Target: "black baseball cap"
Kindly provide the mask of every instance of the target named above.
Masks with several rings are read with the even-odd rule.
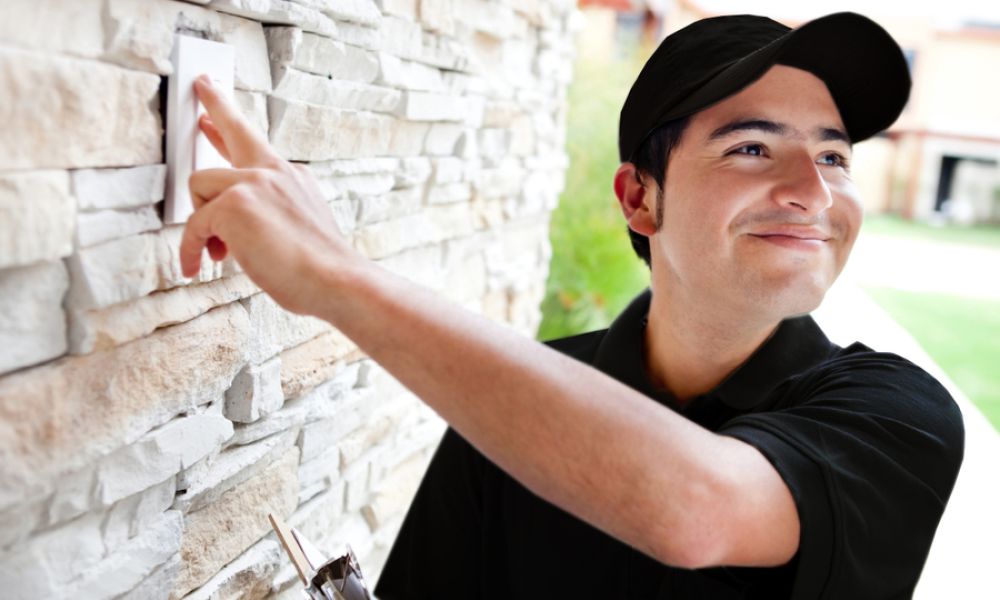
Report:
[[[862,141],[887,128],[896,120],[908,100],[911,83],[907,63],[899,46],[883,28],[873,21],[856,13],[842,12],[821,17],[793,29],[769,18],[752,15],[728,15],[699,20],[666,37],[646,63],[635,81],[621,110],[619,132],[619,152],[621,161],[626,162],[653,130],[669,121],[695,113],[739,91],[759,78],[773,65],[780,64],[799,68],[812,73],[825,82],[837,107],[852,142]]]

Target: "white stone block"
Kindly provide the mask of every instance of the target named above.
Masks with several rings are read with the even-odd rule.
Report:
[[[422,50],[422,30],[419,23],[393,16],[386,16],[383,20],[380,28],[381,40],[380,47],[387,53],[403,58],[416,59],[420,58]]]
[[[458,158],[450,157],[441,157],[432,159],[433,171],[431,182],[437,184],[442,184],[458,182],[464,179],[466,167],[465,162]],[[428,135],[428,141],[434,133],[434,127]],[[458,128],[458,132],[461,133],[461,128]]]
[[[354,22],[364,25],[375,27],[379,26],[382,20],[382,14],[373,0],[339,0],[336,2],[321,2],[324,12],[338,20]]]
[[[132,589],[179,551],[183,530],[183,517],[179,511],[168,511],[161,514],[157,520],[127,542],[112,552],[97,565],[81,573],[81,578],[66,584],[66,598],[113,598]]]
[[[229,490],[249,479],[269,466],[295,444],[299,433],[298,429],[293,427],[254,443],[230,448],[204,461],[204,466],[197,474],[191,475],[189,471],[185,478],[184,487],[179,489],[176,497],[173,501],[173,508],[187,513],[198,510],[213,503]]]
[[[159,275],[157,270],[158,246],[157,236],[151,232],[110,241],[78,251],[67,261],[71,282],[67,304],[77,309],[102,307],[146,295],[159,287]]]
[[[56,357],[66,352],[66,326],[62,300],[70,283],[66,270],[61,260],[8,269],[0,271],[0,373],[39,363]]]
[[[280,66],[278,82],[273,95],[295,101],[346,109],[390,113],[394,112],[400,101],[401,92],[391,88],[371,85],[363,83],[322,77],[285,66]]]
[[[374,52],[325,37],[291,28],[277,27],[269,27],[266,32],[274,86],[279,85],[283,73],[280,67],[285,66],[327,77],[370,83],[377,77],[379,69],[378,58]]]
[[[299,445],[303,462],[309,461],[335,446],[342,438],[365,422],[367,415],[373,411],[368,396],[359,394],[342,403],[335,417],[310,423],[304,426],[299,437]]]
[[[430,186],[427,191],[427,202],[430,204],[443,204],[468,201],[472,198],[472,190],[471,185],[467,182],[458,182],[454,183],[442,184]]]
[[[341,21],[338,24],[336,33],[331,38],[348,44],[369,50],[378,50],[380,46],[380,42],[381,38],[377,27],[371,27],[354,23]]]
[[[53,524],[60,523],[84,513],[98,506],[96,494],[96,470],[92,465],[59,478],[55,492],[47,504],[47,524]]]
[[[4,134],[0,138],[0,169],[74,168],[112,165],[157,163],[162,160],[161,125],[156,109],[160,80],[156,75],[135,72],[98,62],[38,53],[6,47],[0,49],[0,89],[4,90],[5,103]],[[47,90],[47,94],[38,94],[39,89]]]
[[[231,277],[197,285],[190,285],[153,293],[136,299],[100,309],[69,311],[69,352],[79,355],[112,348],[140,338],[162,327],[188,321],[214,308],[249,296],[259,292],[259,288],[244,273]]]
[[[252,126],[265,137],[268,135],[269,127],[267,109],[267,94],[261,93],[249,92],[235,89],[234,98],[243,115],[247,118]]]
[[[126,210],[102,210],[94,212],[82,212],[77,215],[77,223],[75,241],[78,248],[90,247],[111,240],[156,230],[162,227],[162,222],[154,206],[145,206],[136,209]]]
[[[237,374],[231,387],[225,393],[225,416],[232,421],[244,423],[252,422],[279,409],[284,399],[281,389],[281,359],[274,358],[258,365],[248,365]]]
[[[78,574],[85,572],[99,563],[105,552],[100,529],[102,514],[89,513],[59,527],[36,535],[27,542],[0,558],[0,586],[5,598],[31,600],[42,598],[75,597],[65,595],[65,584]]]
[[[276,97],[269,97],[270,142],[285,159],[309,161],[384,155],[389,154],[393,135],[393,119],[388,116],[358,111],[343,110],[291,101]]]
[[[166,164],[156,164],[127,168],[103,169],[82,169],[71,172],[73,194],[76,198],[79,209],[85,211],[118,208],[131,208],[155,204],[164,198],[166,171]]]
[[[396,179],[392,173],[365,173],[353,175],[345,175],[332,177],[320,176],[320,184],[327,197],[338,198],[359,198],[382,194],[390,191],[395,187]]]
[[[149,336],[117,348],[80,357],[69,357],[32,369],[24,370],[0,378],[0,410],[5,416],[3,423],[18,425],[0,427],[0,482],[0,511],[40,494],[52,493],[57,477],[95,463],[99,458],[135,440],[177,414],[220,398],[246,360],[249,326],[246,309],[236,303],[212,310],[194,321],[159,330]],[[54,408],[43,411],[37,410],[40,405]]]
[[[469,110],[465,98],[457,96],[415,91],[406,91],[397,109],[397,115],[410,120],[427,121],[464,121]]]
[[[402,59],[386,52],[380,52],[378,56],[379,68],[378,82],[387,86],[412,90],[435,91],[441,91],[445,89],[441,71],[435,68],[413,61]]]
[[[420,157],[413,157],[403,158],[400,163],[400,168],[395,174],[395,187],[398,188],[416,186],[425,182],[429,179],[432,167],[428,157],[418,156]]]
[[[111,507],[102,526],[103,542],[110,553],[149,527],[153,523],[160,519],[173,502],[176,489],[176,479],[172,477],[163,482],[119,501]]]
[[[417,212],[422,205],[423,191],[420,187],[411,187],[391,191],[380,195],[361,198],[359,220],[360,224],[367,224],[385,220]]]
[[[219,600],[231,598],[249,599],[266,597],[270,591],[272,577],[277,571],[285,554],[277,542],[270,540],[262,540],[225,567],[198,589],[185,596],[183,600]]]
[[[29,501],[0,512],[0,564],[6,560],[3,556],[7,550],[22,542],[29,534],[45,522],[45,505],[41,502]]]
[[[454,0],[420,0],[420,21],[426,29],[447,35],[454,35],[456,30],[455,22],[456,12],[456,8]]]
[[[426,136],[431,124],[424,122],[417,122],[399,119],[394,119],[389,127],[390,139],[386,154],[399,157],[415,157],[421,154]]]
[[[418,0],[380,0],[379,5],[383,14],[397,16],[412,21],[416,20],[417,14]]]
[[[72,237],[74,224],[75,204],[69,192],[69,180],[65,171],[39,171],[22,173],[13,172],[0,174],[0,269],[43,261],[50,261],[69,255],[72,251]]]
[[[98,58],[104,49],[105,26],[102,17],[103,0],[78,0],[68,4],[60,0],[4,0],[4,17],[0,22],[0,37],[7,45],[86,58]],[[43,30],[46,35],[39,35]]]
[[[357,381],[360,370],[360,364],[356,362],[345,367],[331,380],[322,384],[303,396],[287,400],[282,409],[265,418],[251,424],[236,426],[229,446],[249,444],[282,431],[296,429],[306,422],[334,416],[343,402],[352,395],[361,392],[352,390]]]
[[[103,503],[108,504],[164,481],[220,447],[233,433],[232,424],[227,419],[209,415],[196,415],[177,419],[151,432],[136,442],[112,453],[101,460],[98,469],[98,494]]]
[[[433,123],[430,128],[427,136],[425,140],[425,152],[432,155],[445,156],[451,156],[455,154],[457,143],[462,134],[464,129],[463,125],[451,123]]]
[[[115,600],[168,600],[173,584],[179,573],[182,561],[180,554],[177,552],[156,568],[135,587]]]
[[[220,11],[244,17],[258,22],[294,25],[304,30],[330,36],[336,33],[337,27],[333,20],[318,10],[300,3],[283,0],[212,0],[211,8]]]
[[[275,356],[282,351],[313,338],[326,331],[330,331],[331,326],[323,320],[313,317],[293,314],[280,307],[271,297],[261,292],[241,301],[250,317],[252,343],[248,350],[250,363],[259,364]]]

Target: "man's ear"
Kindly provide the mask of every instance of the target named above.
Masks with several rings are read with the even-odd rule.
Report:
[[[656,232],[655,215],[655,191],[639,182],[636,176],[637,172],[634,164],[627,162],[621,164],[615,173],[614,182],[614,190],[619,202],[621,209],[630,229],[642,235],[649,236]]]

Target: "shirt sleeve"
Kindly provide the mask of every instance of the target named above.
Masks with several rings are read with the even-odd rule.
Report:
[[[864,353],[839,358],[825,365],[820,373],[807,374],[789,383],[779,402],[768,410],[741,415],[726,423],[718,432],[754,445],[774,465],[795,498],[801,529],[793,598],[884,598],[911,597],[960,466],[964,447],[964,431],[961,413],[948,392],[924,370],[893,354]]]

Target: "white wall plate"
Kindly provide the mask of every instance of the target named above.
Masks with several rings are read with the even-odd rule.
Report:
[[[167,172],[166,199],[163,218],[165,224],[184,223],[193,211],[188,182],[193,171],[207,168],[230,167],[229,163],[219,154],[198,127],[198,118],[205,110],[198,100],[193,87],[194,79],[206,72],[227,97],[233,98],[234,50],[231,45],[182,35],[175,35],[175,42],[171,56],[173,71],[168,80],[166,126],[166,150]]]

